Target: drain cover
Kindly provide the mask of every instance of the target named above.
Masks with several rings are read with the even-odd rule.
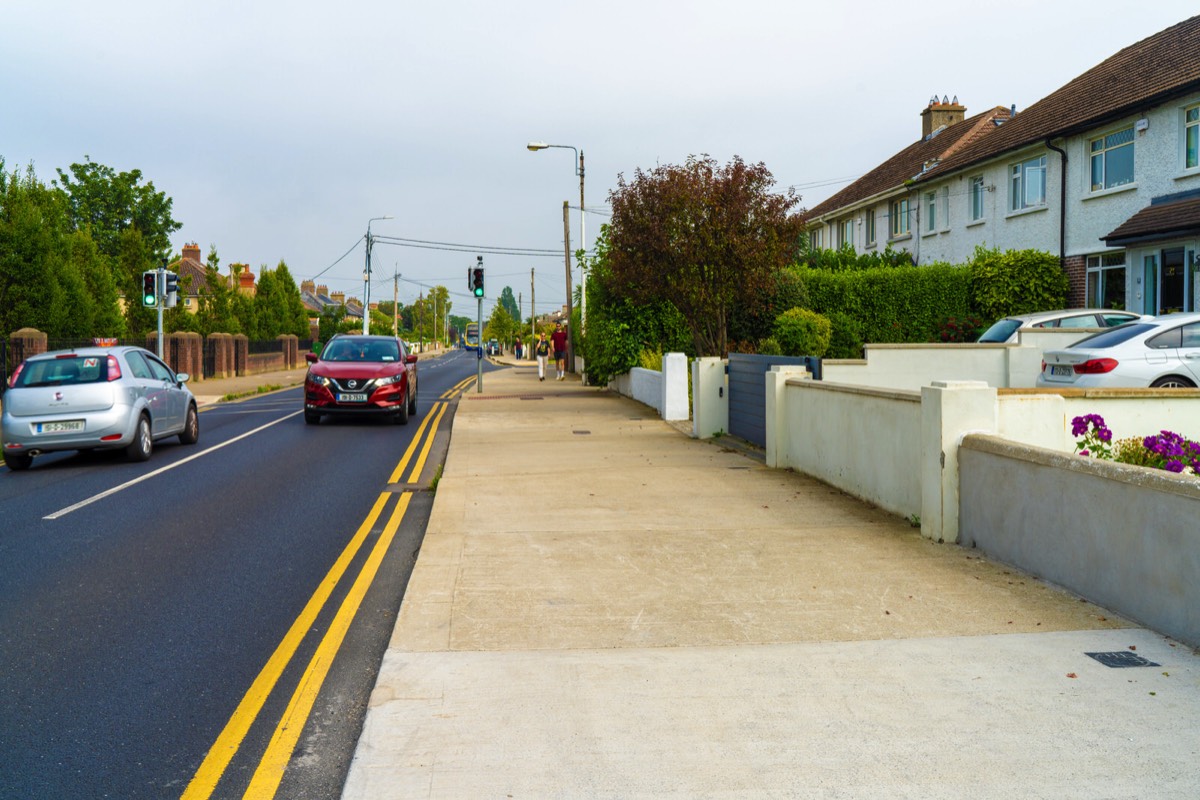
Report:
[[[588,430],[573,430],[572,433],[576,435],[589,435],[592,433]]]
[[[1135,653],[1127,651],[1117,651],[1115,652],[1104,652],[1086,653],[1084,654],[1111,668],[1140,667],[1156,667],[1161,665],[1150,661]]]

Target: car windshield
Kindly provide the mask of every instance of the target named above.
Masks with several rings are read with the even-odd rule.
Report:
[[[322,360],[330,361],[351,362],[363,361],[370,362],[396,362],[399,358],[399,348],[396,340],[342,339],[330,342],[321,355]]]
[[[13,386],[22,387],[55,386],[102,382],[107,380],[107,358],[102,356],[85,356],[79,355],[26,361]]]
[[[1141,334],[1158,329],[1160,326],[1150,323],[1139,323],[1121,325],[1111,329],[1090,335],[1070,345],[1067,349],[1102,349],[1116,346],[1128,341]]]
[[[994,324],[978,339],[978,343],[1006,343],[1010,337],[1021,325],[1021,320],[1007,318],[1000,320]]]

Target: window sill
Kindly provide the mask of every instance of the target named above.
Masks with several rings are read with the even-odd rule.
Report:
[[[969,228],[981,226],[986,224],[987,220],[985,219],[981,219],[968,222],[965,227]]]
[[[1129,183],[1108,189],[1091,191],[1082,198],[1083,202],[1135,190],[1139,187],[1136,181],[1134,182]]]
[[[1197,168],[1186,169],[1182,171],[1174,177],[1174,180],[1179,181],[1200,177],[1200,167],[1195,167]]]
[[[912,239],[912,234],[910,233],[894,236],[889,238],[888,243],[890,243],[902,241],[906,241]]]
[[[1042,205],[1036,206],[1008,212],[1006,215],[1006,219],[1010,219],[1036,213],[1047,211],[1048,206],[1044,204]]]

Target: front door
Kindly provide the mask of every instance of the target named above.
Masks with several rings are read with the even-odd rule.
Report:
[[[1186,279],[1185,258],[1184,248],[1179,247],[1161,250],[1161,270],[1158,314],[1166,314],[1185,311],[1191,307],[1190,298],[1190,288]]]

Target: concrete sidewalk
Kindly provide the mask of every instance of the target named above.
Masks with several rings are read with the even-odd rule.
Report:
[[[1111,613],[957,546],[930,544],[906,523],[799,474],[769,469],[720,443],[688,439],[640,404],[569,380],[537,382],[535,366],[525,364],[485,375],[485,393],[462,396],[427,533],[377,683],[345,790],[345,798],[1067,797],[1200,797],[1200,660],[1189,649],[1114,617]],[[1084,653],[1138,654],[1161,666],[1111,669]]]

